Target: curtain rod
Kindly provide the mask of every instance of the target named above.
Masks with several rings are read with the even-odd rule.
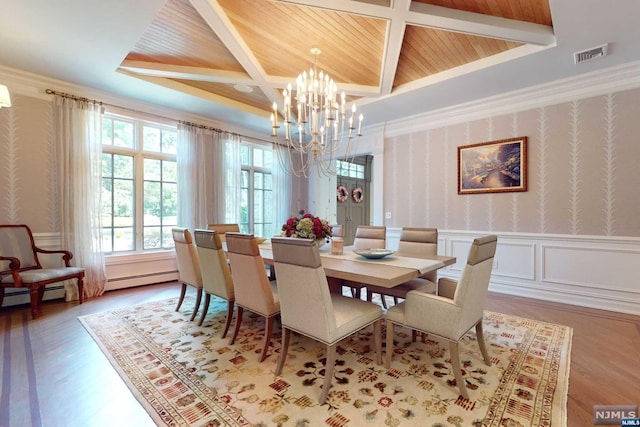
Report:
[[[173,121],[190,126],[194,126],[198,128],[219,132],[223,132],[242,137],[253,138],[248,136],[205,125],[203,125],[186,121],[178,120],[174,118],[163,116],[156,114],[116,105],[93,99],[86,98],[63,92],[56,91],[51,89],[46,89],[45,93],[75,100],[86,102],[91,102],[95,104],[117,108],[130,111],[154,116],[160,118]]]

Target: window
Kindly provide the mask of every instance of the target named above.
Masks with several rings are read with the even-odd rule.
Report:
[[[353,163],[348,161],[338,160],[337,163],[337,175],[342,176],[360,179],[365,179],[365,165]]]
[[[271,171],[273,164],[272,152],[271,147],[248,143],[242,143],[240,150],[241,160],[241,179],[240,188],[241,194],[240,231],[247,233],[252,233],[257,236],[270,236],[272,232],[273,218],[273,184]]]
[[[114,252],[165,249],[174,247],[170,229],[176,225],[177,207],[177,176],[176,155],[177,131],[175,127],[164,125],[113,115],[104,115],[102,139],[103,144],[102,165],[103,184],[102,195],[103,249],[106,253]]]

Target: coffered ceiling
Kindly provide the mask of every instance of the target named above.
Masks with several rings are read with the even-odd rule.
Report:
[[[6,82],[6,76],[35,75],[54,80],[53,89],[85,88],[80,92],[100,98],[115,95],[118,102],[135,107],[139,101],[154,104],[160,109],[180,110],[182,115],[264,135],[270,132],[269,114],[274,101],[281,105],[282,89],[300,73],[313,67],[312,47],[321,49],[316,66],[330,75],[365,116],[365,128],[420,114],[564,79],[602,69],[640,61],[640,3],[636,0],[175,0],[67,0],[55,3],[49,0],[0,0],[0,79]],[[608,43],[607,56],[575,65],[574,52]]]
[[[311,48],[319,48],[322,52],[317,58],[317,67],[329,74],[350,99],[362,104],[386,96],[429,84],[440,79],[511,59],[555,44],[550,8],[547,0],[454,0],[338,1],[306,0],[302,1],[168,0],[117,69],[122,73],[266,118],[274,101],[282,104],[281,90],[289,83],[293,83],[300,72],[312,68],[314,61]]]

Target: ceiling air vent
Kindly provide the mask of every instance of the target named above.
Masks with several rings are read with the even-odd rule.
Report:
[[[605,56],[607,53],[607,44],[606,44],[578,52],[574,52],[574,60],[575,64],[577,64],[599,58]]]

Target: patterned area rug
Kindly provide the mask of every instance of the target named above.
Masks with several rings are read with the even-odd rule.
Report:
[[[175,312],[176,298],[112,311],[85,316],[79,318],[144,407],[159,426],[225,426],[254,425],[295,426],[328,425],[333,427],[366,425],[385,426],[565,426],[572,328],[486,311],[483,325],[492,367],[484,364],[473,332],[468,333],[460,346],[460,356],[470,400],[460,398],[448,358],[448,342],[429,339],[412,343],[410,330],[397,328],[394,358],[390,370],[374,364],[372,329],[340,342],[332,387],[325,405],[317,404],[324,373],[324,347],[311,340],[293,333],[286,365],[280,378],[274,375],[280,348],[280,330],[275,331],[269,358],[258,364],[264,322],[246,311],[237,342],[231,347],[228,339],[221,339],[225,312],[224,302],[214,299],[202,327],[189,320],[188,308],[193,306],[193,301],[185,300],[182,312]]]

